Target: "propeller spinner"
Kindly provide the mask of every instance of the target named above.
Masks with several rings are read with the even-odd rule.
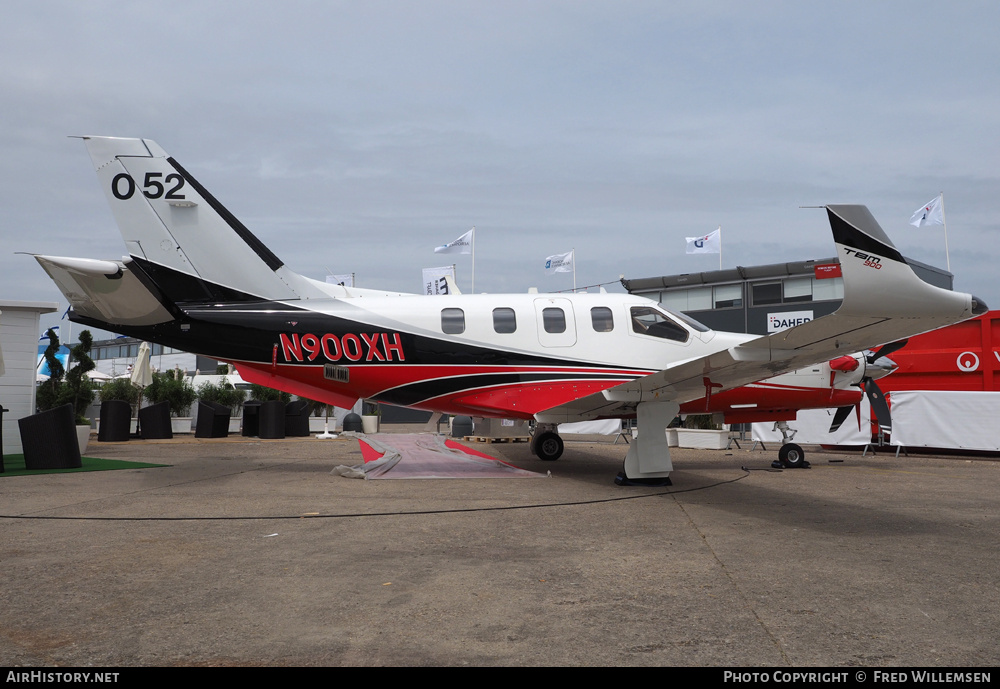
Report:
[[[874,352],[867,353],[865,357],[865,368],[864,375],[858,384],[866,394],[876,419],[881,429],[891,432],[891,413],[885,396],[875,380],[889,374],[897,368],[897,364],[887,357],[888,355],[904,347],[907,343],[906,339],[887,344]],[[860,404],[838,408],[834,416],[830,429],[831,433],[838,430],[849,414],[852,409],[856,409],[860,429]]]

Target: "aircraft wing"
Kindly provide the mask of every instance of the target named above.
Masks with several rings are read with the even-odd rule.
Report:
[[[949,291],[929,284],[918,278],[864,205],[828,205],[827,210],[843,274],[845,297],[839,309],[833,314],[699,358],[679,362],[652,374],[535,414],[539,422],[552,423],[633,415],[640,402],[671,401],[682,403],[828,360],[955,323],[985,312],[988,307],[972,295]]]

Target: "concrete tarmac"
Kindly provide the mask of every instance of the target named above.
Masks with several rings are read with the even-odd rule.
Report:
[[[564,457],[551,464],[535,459],[525,444],[472,444],[478,449],[549,478],[462,480],[356,480],[330,474],[333,465],[361,463],[356,440],[195,440],[91,444],[88,456],[166,463],[164,468],[0,478],[0,563],[0,666],[485,665],[836,666],[991,666],[1000,664],[998,567],[1000,463],[985,459],[873,456],[810,452],[811,470],[770,470],[774,452],[676,450],[671,488],[620,487],[612,483],[627,449],[602,438],[567,442]]]

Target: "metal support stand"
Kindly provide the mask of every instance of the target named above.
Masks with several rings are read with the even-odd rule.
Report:
[[[630,443],[628,436],[628,432],[632,429],[623,421],[618,433],[615,438],[613,444],[617,444],[620,439],[624,441],[627,445]]]

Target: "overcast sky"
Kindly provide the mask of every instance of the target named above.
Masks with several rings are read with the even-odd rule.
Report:
[[[993,2],[405,2],[39,2],[9,4],[0,31],[2,113],[0,299],[65,301],[34,260],[15,251],[117,259],[125,250],[83,144],[68,134],[151,137],[180,162],[292,269],[320,280],[329,272],[356,272],[359,286],[419,291],[421,268],[457,262],[460,288],[469,290],[470,257],[434,255],[433,248],[477,227],[476,291],[558,290],[572,287],[571,275],[545,276],[543,258],[576,247],[579,285],[718,268],[718,256],[686,256],[684,238],[723,228],[723,267],[829,257],[835,253],[824,212],[799,206],[866,203],[904,255],[945,267],[943,228],[908,226],[912,212],[943,190],[955,286],[1000,308],[1000,184],[1000,4]]]

